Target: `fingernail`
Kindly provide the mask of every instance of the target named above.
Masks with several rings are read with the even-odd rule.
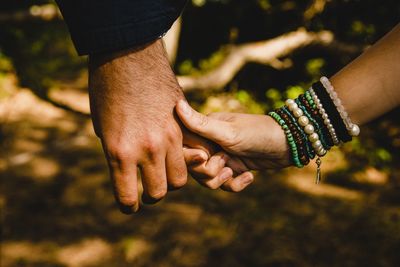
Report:
[[[184,100],[180,100],[179,103],[181,110],[185,115],[190,115],[191,112],[189,104]]]
[[[220,175],[220,179],[224,181],[230,178],[232,175],[231,171],[227,170],[226,170]]]
[[[222,154],[220,159],[220,163],[221,165],[225,165],[227,161],[228,156],[227,158],[226,154]]]
[[[252,183],[254,179],[252,175],[248,174],[250,175],[247,175],[244,179],[243,183],[246,184],[246,185],[251,183],[251,181]]]

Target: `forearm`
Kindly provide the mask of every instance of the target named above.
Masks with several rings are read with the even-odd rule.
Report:
[[[362,124],[368,122],[394,108],[400,104],[400,23],[390,32],[364,53],[341,70],[330,79],[350,117],[355,124]]]

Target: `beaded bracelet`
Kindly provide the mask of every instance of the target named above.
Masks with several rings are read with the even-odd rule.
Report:
[[[285,108],[287,107],[282,107],[282,109],[279,109],[275,111],[286,123],[294,138],[297,147],[299,159],[302,165],[308,165],[310,158],[308,155],[307,147],[306,143],[308,138],[304,138],[302,135],[303,132],[296,122],[296,119],[293,118],[291,113]]]
[[[302,168],[303,166],[300,161],[298,157],[298,153],[296,145],[293,139],[292,133],[291,132],[285,122],[276,112],[272,111],[268,113],[268,115],[275,119],[284,131],[289,145],[290,151],[291,149],[292,158],[294,165],[299,168]]]
[[[323,126],[324,124],[324,120],[317,107],[311,94],[310,93],[311,88],[305,92],[305,94],[299,97],[303,102],[308,111],[315,116],[316,120],[321,127],[323,133],[322,134],[323,138],[320,139],[324,141],[326,138],[326,144],[330,147],[335,146],[334,141],[330,135],[325,133],[328,131],[325,126],[324,128]]]
[[[354,137],[354,136],[358,136],[360,132],[360,130],[359,126],[353,123],[344,108],[334,89],[332,85],[327,77],[324,76],[320,78],[320,81],[323,85],[327,91],[336,107],[339,113],[341,118],[345,124],[349,134]]]
[[[318,126],[320,135],[321,142],[323,143],[325,149],[329,150],[333,145],[333,141],[330,136],[328,131],[325,126],[322,118],[317,108],[312,108],[309,104],[307,100],[305,99],[304,95],[300,95],[298,99],[302,102],[304,106],[308,113],[310,113],[313,118]]]
[[[305,153],[304,147],[302,146],[303,142],[298,131],[296,129],[292,122],[290,120],[287,114],[283,112],[283,108],[275,111],[285,122],[288,127],[289,130],[292,134],[294,142],[296,145],[297,150],[298,154],[298,158],[301,164],[304,165],[307,161],[307,156]]]
[[[324,156],[327,152],[319,139],[319,135],[315,132],[315,128],[308,118],[304,116],[303,112],[298,106],[293,99],[288,99],[285,103],[289,109],[297,119],[299,124],[303,127],[304,132],[308,135],[308,137],[311,142],[315,152],[318,156]]]
[[[309,159],[313,159],[315,157],[315,153],[313,149],[312,145],[308,138],[306,133],[304,132],[296,119],[292,114],[286,107],[287,106],[283,106],[282,109],[290,118],[292,122],[296,128],[296,131],[299,132],[302,137],[302,140],[304,144],[304,147],[307,152],[308,157]]]
[[[312,116],[313,113],[309,110],[307,109],[306,105],[307,104],[303,105],[300,100],[302,97],[302,95],[300,95],[295,101],[303,111],[304,113],[313,124],[315,126],[316,130],[317,133],[324,149],[327,150],[329,150],[331,146],[326,142],[323,131],[323,127],[317,122],[315,114]],[[311,142],[313,141],[311,140],[310,140]]]
[[[333,145],[338,145],[342,142],[346,142],[351,140],[353,136],[357,136],[360,131],[359,127],[351,121],[340,100],[334,90],[332,85],[326,77],[322,77],[319,81],[313,84],[311,88],[294,100],[292,99],[287,99],[284,106],[267,114],[277,121],[284,131],[288,142],[292,157],[293,165],[300,168],[308,164],[310,160],[317,156],[316,162],[317,168],[316,183],[319,183],[321,176],[321,159]]]
[[[325,110],[321,104],[320,108],[317,107],[319,112],[317,113],[321,114],[322,119],[328,130],[332,139],[333,143],[333,145],[339,145],[340,143],[339,141],[335,130],[329,119],[329,117]],[[310,88],[309,91],[310,94],[313,99],[314,103],[320,103],[320,101],[314,91],[313,88]]]
[[[324,110],[329,116],[332,124],[337,133],[339,140],[346,142],[351,141],[352,137],[349,135],[345,125],[343,121],[340,116],[340,115],[328,93],[324,87],[321,82],[317,81],[319,82],[313,83],[312,87],[319,101],[316,104],[321,113],[323,112],[320,110]]]
[[[304,95],[306,98],[308,102],[313,109],[316,109],[316,106],[314,101],[310,93],[310,90],[307,90]]]

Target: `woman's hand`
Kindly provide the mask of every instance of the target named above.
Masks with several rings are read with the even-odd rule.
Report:
[[[226,166],[231,168],[236,175],[251,170],[256,170],[276,168],[281,168],[290,166],[290,154],[285,135],[280,126],[270,116],[233,113],[212,113],[207,116],[201,114],[191,108],[186,101],[183,100],[178,102],[176,109],[178,115],[185,126],[191,131],[218,144],[227,153]]]

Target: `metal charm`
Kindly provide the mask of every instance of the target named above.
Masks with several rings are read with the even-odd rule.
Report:
[[[317,167],[317,171],[316,175],[315,184],[319,184],[321,179],[321,167],[320,167],[322,163],[321,159],[318,157],[316,161]]]

